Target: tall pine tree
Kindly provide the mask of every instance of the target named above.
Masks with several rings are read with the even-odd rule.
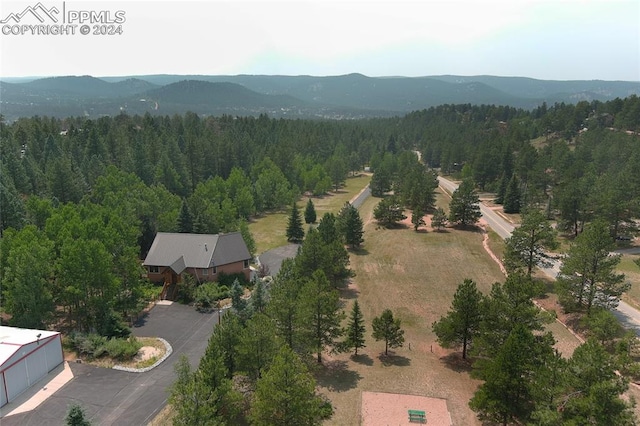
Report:
[[[365,347],[365,329],[363,315],[357,300],[355,300],[351,311],[346,331],[345,349],[354,349],[354,355],[358,356],[358,349]]]
[[[288,224],[286,230],[286,237],[289,242],[298,243],[302,242],[304,238],[304,232],[299,210],[295,201],[292,205],[291,212],[288,220]]]

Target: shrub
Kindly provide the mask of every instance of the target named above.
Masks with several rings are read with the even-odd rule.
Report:
[[[198,310],[205,310],[211,308],[216,301],[229,297],[229,291],[228,287],[214,282],[207,282],[197,287],[195,291],[195,305]]]
[[[134,336],[127,339],[119,338],[113,338],[109,339],[94,333],[87,334],[83,333],[71,333],[65,340],[65,345],[76,351],[79,355],[83,355],[90,359],[100,358],[107,355],[118,360],[126,360],[134,357],[142,345]]]
[[[250,287],[251,283],[246,279],[245,275],[241,273],[231,274],[225,274],[224,272],[220,272],[218,276],[218,283],[225,286],[229,288],[233,285],[236,278],[243,287]]]
[[[142,345],[134,336],[128,339],[120,339],[114,338],[107,341],[104,347],[107,354],[112,358],[121,361],[132,359],[138,352]]]

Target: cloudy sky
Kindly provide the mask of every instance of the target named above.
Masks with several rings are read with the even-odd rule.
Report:
[[[121,35],[80,35],[78,26],[73,35],[42,35],[20,34],[23,25],[39,24],[33,16],[23,16],[19,22],[12,18],[0,26],[0,77],[92,74],[98,76],[160,74],[236,74],[335,75],[357,72],[372,76],[418,76],[448,74],[467,75],[485,74],[567,80],[572,79],[640,80],[640,1],[553,1],[525,0],[479,1],[467,0],[395,2],[366,0],[347,2],[310,0],[304,1],[133,1],[40,1],[49,10],[55,6],[60,14],[72,11],[107,12],[112,18],[118,10],[125,12]],[[38,4],[38,0],[17,2],[1,0],[0,21]]]

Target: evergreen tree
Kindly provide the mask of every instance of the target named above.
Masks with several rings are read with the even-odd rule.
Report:
[[[170,388],[169,402],[170,402],[175,411],[172,419],[173,425],[179,426],[198,425],[204,425],[221,426],[226,424],[225,420],[218,416],[217,404],[215,400],[216,396],[209,385],[197,371],[193,371],[186,356],[182,355],[175,365],[174,368],[177,378]]]
[[[421,207],[417,207],[413,209],[411,221],[414,227],[415,232],[416,230],[417,232],[420,226],[424,226],[426,223],[423,218],[424,214]]]
[[[374,318],[372,324],[373,332],[373,336],[376,341],[385,340],[385,355],[388,355],[388,349],[393,348],[402,347],[404,342],[404,330],[401,329],[401,320],[398,318],[394,318],[391,310],[385,309],[380,317]]]
[[[81,406],[77,404],[73,404],[69,407],[65,421],[67,426],[91,426],[91,422],[87,420],[85,412]]]
[[[559,406],[559,410],[562,415],[563,424],[596,425],[615,425],[630,426],[636,424],[632,405],[619,397],[628,389],[628,383],[625,378],[616,374],[616,368],[611,357],[597,341],[591,339],[576,348],[569,362],[569,370],[568,385]]]
[[[320,269],[312,274],[311,278],[300,291],[299,308],[300,327],[303,331],[308,347],[316,353],[318,363],[322,362],[321,354],[329,346],[335,349],[338,338],[342,336],[345,331],[339,326],[346,315],[340,310],[341,306],[338,291],[332,288],[325,275]]]
[[[550,334],[537,339],[525,325],[516,324],[508,336],[503,345],[497,348],[496,357],[481,362],[475,373],[486,381],[478,389],[469,403],[470,407],[477,412],[481,420],[486,420],[506,425],[517,419],[525,422],[534,410],[532,384],[536,382],[536,376],[542,367],[545,356],[552,353],[553,339]]]
[[[502,204],[504,203],[504,199],[510,180],[507,175],[506,173],[503,173],[501,177],[501,178],[498,190],[496,196],[495,200],[494,200],[496,204]]]
[[[543,329],[543,318],[540,314],[540,309],[533,303],[532,298],[540,294],[542,289],[540,284],[519,273],[513,273],[507,277],[505,283],[494,283],[489,295],[482,300],[482,320],[480,324],[480,331],[475,340],[474,347],[474,352],[482,356],[491,357],[495,355],[497,349],[502,346],[515,326],[519,324],[530,330],[538,332]]]
[[[384,193],[385,193],[391,190],[391,174],[386,170],[382,169],[375,171],[371,179],[370,184],[371,195],[375,197],[383,197]]]
[[[505,213],[519,213],[521,208],[521,201],[520,186],[517,178],[515,174],[513,174],[510,180],[506,191],[504,196],[503,207]]]
[[[300,311],[298,308],[298,297],[300,290],[301,277],[296,272],[297,269],[293,259],[285,259],[270,288],[270,298],[267,307],[267,313],[274,320],[278,336],[296,352],[301,351],[300,323],[303,321],[299,320]]]
[[[441,208],[437,208],[434,213],[431,220],[431,224],[432,228],[434,228],[439,231],[440,230],[446,226],[447,222],[447,217],[445,211]]]
[[[335,214],[328,212],[324,214],[317,227],[317,231],[318,231],[323,241],[327,244],[337,240],[342,240],[341,232],[338,228],[337,220]]]
[[[296,202],[293,203],[286,230],[286,237],[289,242],[300,243],[304,238],[304,232],[302,222],[298,208]]]
[[[236,422],[236,417],[240,412],[242,397],[237,391],[233,389],[232,374],[227,368],[225,360],[225,351],[224,347],[219,345],[220,340],[215,336],[215,332],[209,339],[207,347],[193,378],[196,381],[201,383],[201,388],[209,394],[206,397],[207,407],[213,418],[212,420],[218,421],[222,424],[232,424]]]
[[[257,278],[255,281],[253,294],[251,300],[251,305],[253,313],[264,313],[266,306],[265,294],[263,281]]]
[[[252,424],[265,426],[278,425],[286,426],[305,425],[319,425],[333,413],[331,407],[326,407],[322,399],[315,393],[316,385],[315,380],[297,356],[287,345],[282,345],[269,368],[256,384],[256,389],[249,416]]]
[[[247,321],[245,326],[240,335],[238,346],[238,357],[239,361],[238,366],[239,370],[246,372],[249,377],[253,380],[257,380],[265,369],[269,366],[276,352],[279,345],[276,335],[276,330],[273,321],[264,314],[258,313]]]
[[[306,206],[304,215],[305,219],[305,223],[310,224],[311,224],[315,223],[317,218],[315,209],[313,201],[309,198],[307,203]]]
[[[220,323],[215,327],[209,345],[214,346],[220,351],[228,378],[232,378],[238,367],[238,345],[241,333],[243,328],[239,320],[238,316],[227,309],[220,319]]]
[[[345,349],[354,349],[354,355],[358,356],[358,348],[365,348],[365,329],[363,315],[360,309],[358,301],[355,300],[349,317],[349,321],[345,331],[346,333]]]
[[[249,315],[247,308],[247,301],[243,298],[244,294],[244,289],[236,277],[233,283],[230,292],[231,294],[232,306],[242,323],[246,320]]]
[[[192,233],[193,231],[194,223],[193,218],[187,203],[185,199],[183,199],[179,217],[178,216],[177,228],[179,233]]]
[[[335,287],[344,279],[350,276],[349,263],[349,256],[341,237],[326,243],[318,230],[314,228],[310,228],[306,237],[303,243],[300,247],[295,261],[297,272],[300,276],[311,276],[317,270],[321,270]]]
[[[467,350],[479,333],[482,316],[482,295],[478,290],[475,282],[469,279],[465,279],[463,283],[459,285],[454,296],[449,312],[438,321],[433,323],[432,328],[438,339],[438,343],[445,348],[458,347],[462,346],[462,358],[466,360]]]
[[[466,178],[452,194],[452,199],[450,203],[450,212],[449,221],[464,226],[469,226],[475,224],[480,218],[482,216],[479,205],[479,198],[475,190],[474,184],[472,180]]]
[[[394,226],[399,222],[405,219],[404,210],[402,206],[394,196],[393,196],[382,199],[373,210],[374,217],[381,225],[388,228]]]
[[[544,267],[548,267],[552,265],[545,250],[553,250],[557,248],[558,244],[556,240],[556,232],[547,221],[543,214],[537,210],[531,210],[522,215],[522,222],[520,226],[514,229],[510,238],[506,240],[506,244],[504,258],[504,264],[509,272],[526,269],[527,275],[531,278],[533,268],[537,266]]]
[[[593,307],[597,306],[607,309],[611,309],[617,306],[621,295],[629,288],[630,284],[626,282],[624,274],[617,274],[616,267],[621,259],[621,255],[609,255],[615,248],[614,240],[610,235],[607,223],[599,220],[588,225],[571,246],[560,270],[558,283],[565,302],[579,308],[584,308],[589,316]]]
[[[356,208],[347,201],[341,210],[338,216],[338,230],[344,237],[345,243],[352,248],[357,248],[364,242],[363,235],[363,223],[357,208]]]

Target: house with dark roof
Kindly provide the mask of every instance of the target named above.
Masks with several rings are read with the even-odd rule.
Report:
[[[197,282],[204,282],[217,281],[220,273],[229,274],[243,273],[248,281],[250,277],[250,265],[251,256],[240,232],[222,234],[158,233],[154,240],[143,264],[147,270],[148,278],[153,282],[162,283],[166,286],[179,283],[183,273],[187,273],[195,277]]]

